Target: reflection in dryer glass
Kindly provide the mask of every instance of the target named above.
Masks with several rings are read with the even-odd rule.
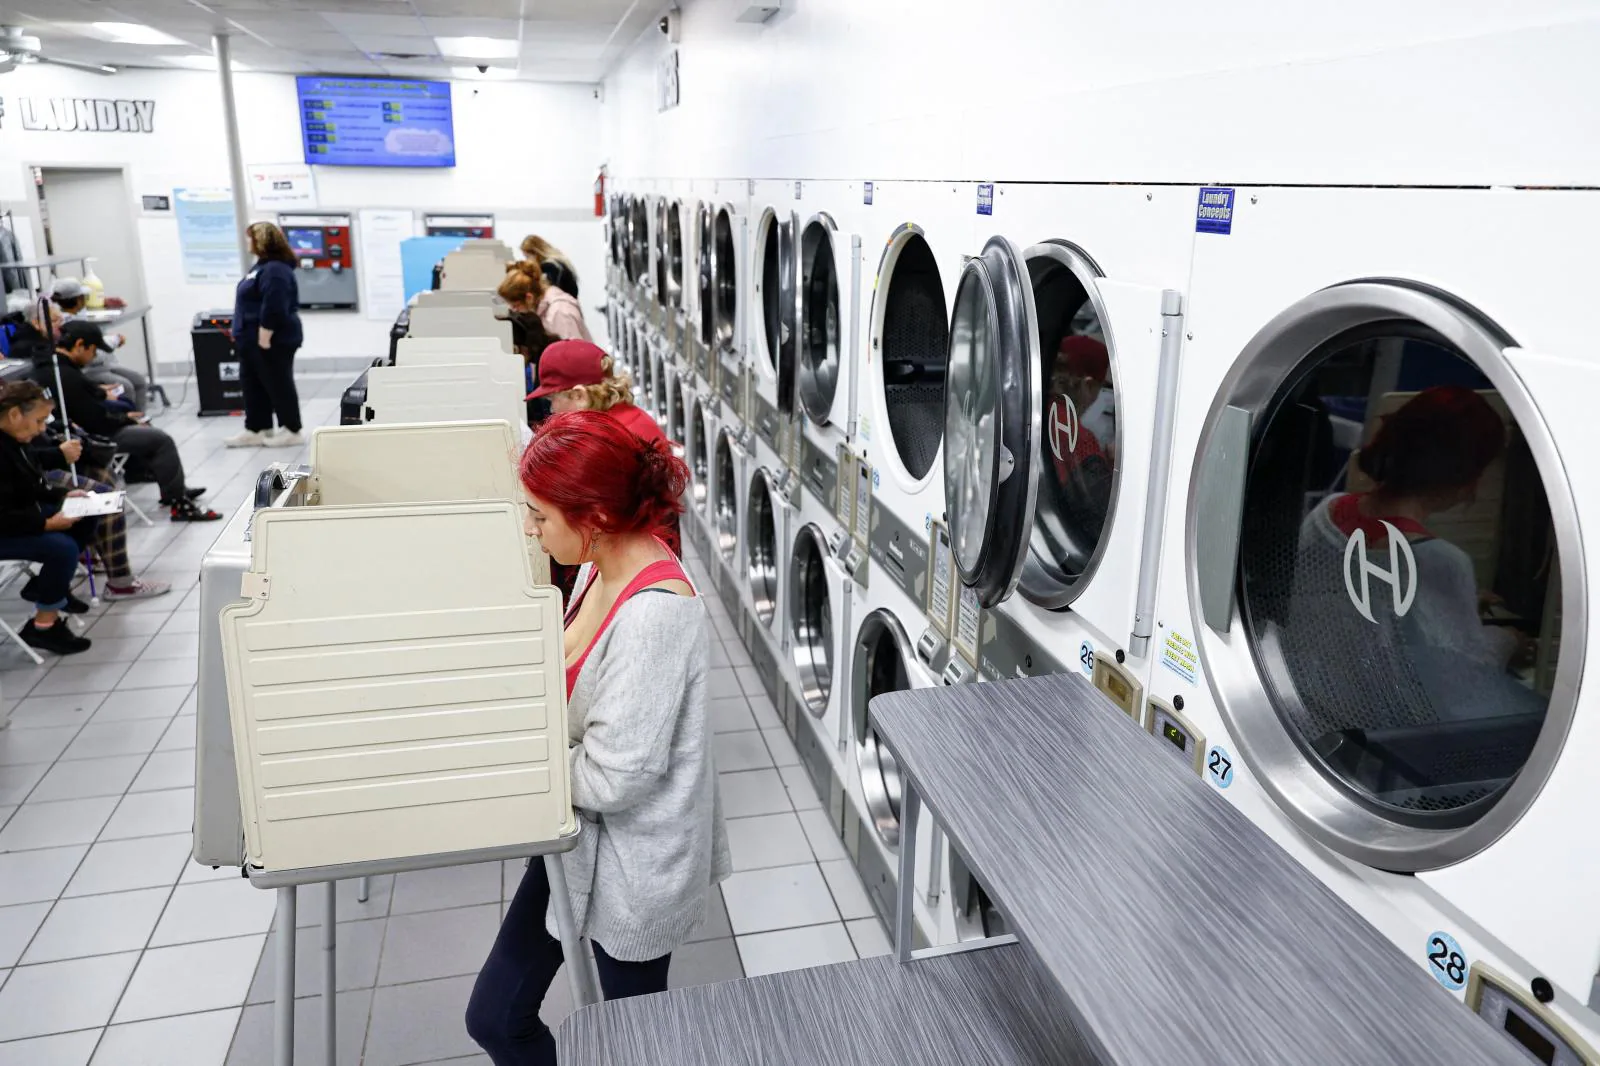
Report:
[[[766,342],[766,357],[770,368],[776,369],[780,340],[780,307],[781,293],[780,270],[780,242],[779,227],[775,216],[765,216],[762,224],[764,231],[762,242],[763,249],[761,270],[762,320],[764,338]]]
[[[946,488],[951,540],[958,561],[964,572],[975,570],[982,554],[986,525],[996,494],[996,462],[999,446],[997,374],[989,294],[978,267],[970,263],[957,291],[952,319],[946,386]]]
[[[812,221],[805,229],[802,240],[802,278],[801,297],[802,333],[799,354],[800,393],[807,413],[814,422],[826,423],[834,403],[840,373],[840,304],[838,279],[832,244],[822,222]]]
[[[1483,815],[1525,764],[1544,722],[1560,652],[1560,564],[1543,483],[1515,420],[1487,378],[1442,337],[1418,326],[1390,324],[1342,335],[1311,354],[1260,420],[1248,476],[1241,541],[1240,598],[1252,645],[1275,707],[1299,743],[1334,777],[1395,821],[1443,828],[1466,824]]]

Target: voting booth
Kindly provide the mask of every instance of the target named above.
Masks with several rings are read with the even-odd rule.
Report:
[[[527,425],[524,366],[521,357],[502,347],[496,338],[471,336],[467,337],[408,337],[397,345],[395,366],[373,366],[367,376],[365,404],[373,422],[385,424],[416,422],[422,420],[503,420],[521,428]]]
[[[472,249],[464,248],[446,255],[441,266],[439,290],[454,291],[468,290],[495,291],[505,276],[509,256],[503,257],[492,249]]]

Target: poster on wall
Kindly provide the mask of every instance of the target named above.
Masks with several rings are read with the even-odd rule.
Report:
[[[231,190],[227,188],[177,188],[172,191],[180,248],[186,280],[190,282],[227,282],[236,280],[241,274],[240,246]]]
[[[246,168],[253,206],[260,210],[273,210],[286,207],[312,207],[316,205],[316,193],[313,174],[309,166],[302,164],[277,164],[273,165],[254,165]]]
[[[358,213],[362,268],[362,307],[368,319],[393,322],[407,300],[400,243],[414,236],[415,222],[413,211],[405,210],[365,209]]]

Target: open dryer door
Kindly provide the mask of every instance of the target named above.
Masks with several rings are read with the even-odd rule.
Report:
[[[996,236],[964,267],[955,297],[945,391],[945,489],[952,546],[961,580],[975,591],[982,606],[990,608],[1008,596],[1019,580],[1037,492],[1038,468],[1031,460],[1040,441],[1039,333],[1032,289],[1024,255],[1012,241]]]
[[[724,204],[717,209],[713,220],[711,250],[711,269],[713,296],[713,330],[712,343],[717,351],[733,351],[737,342],[737,324],[739,320],[739,267],[736,247],[735,214],[732,205]]]
[[[715,337],[715,309],[714,216],[709,204],[702,202],[697,206],[696,219],[698,308],[698,333],[701,343],[709,349],[713,345]]]
[[[791,212],[785,220],[780,214],[778,225],[778,253],[776,294],[777,306],[775,318],[778,341],[777,358],[777,404],[780,413],[786,417],[794,415],[797,368],[797,348],[799,343],[798,230],[798,218]]]
[[[814,424],[827,425],[832,419],[841,376],[842,336],[841,289],[838,264],[848,259],[840,255],[837,226],[829,215],[820,213],[808,220],[800,236],[798,271],[800,319],[796,387],[803,411]]]

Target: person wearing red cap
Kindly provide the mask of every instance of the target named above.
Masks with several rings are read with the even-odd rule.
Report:
[[[1102,442],[1087,421],[1087,417],[1100,398],[1109,373],[1109,355],[1104,343],[1089,336],[1069,335],[1061,341],[1051,374],[1046,421],[1047,444],[1051,447],[1059,479],[1065,484],[1070,471],[1093,457],[1103,457],[1114,442]]]

